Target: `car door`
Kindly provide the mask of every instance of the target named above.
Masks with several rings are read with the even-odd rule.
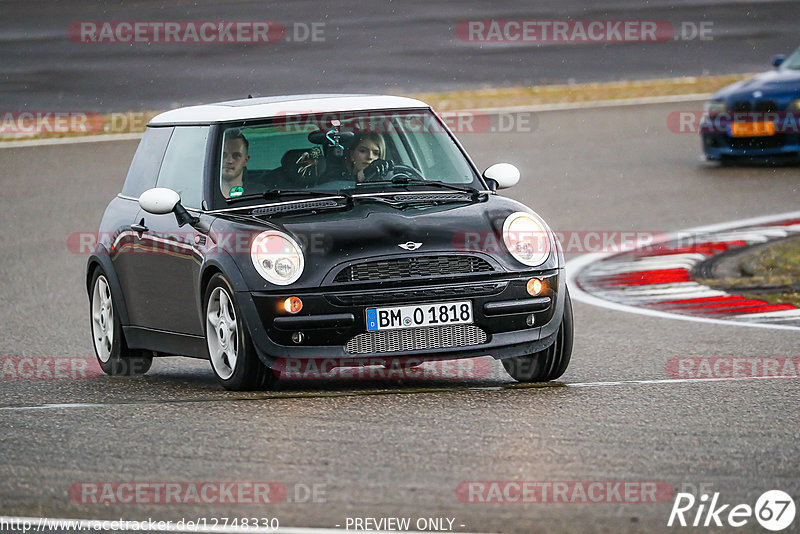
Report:
[[[130,259],[129,278],[133,284],[135,324],[144,328],[194,335],[203,335],[200,311],[197,307],[195,294],[203,257],[195,242],[202,235],[188,224],[179,228],[175,214],[154,215],[139,209],[132,226],[136,252]],[[201,209],[206,148],[209,136],[209,126],[176,126],[171,137],[159,171],[156,187],[165,187],[177,191],[185,208],[196,213]]]
[[[140,326],[140,311],[144,306],[140,305],[142,299],[138,289],[137,273],[142,268],[139,253],[136,247],[137,234],[132,227],[139,221],[136,217],[140,211],[138,203],[139,196],[145,191],[155,186],[167,146],[173,131],[173,127],[149,127],[143,135],[129,169],[122,191],[109,207],[104,218],[105,230],[111,232],[112,242],[110,248],[110,257],[124,296],[130,324],[134,326]],[[105,220],[113,213],[113,220]]]

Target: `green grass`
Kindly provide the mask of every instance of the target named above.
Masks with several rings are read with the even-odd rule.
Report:
[[[753,254],[743,258],[739,266],[741,277],[698,280],[708,286],[753,299],[765,300],[773,304],[789,304],[800,307],[800,237],[780,241],[762,248]]]

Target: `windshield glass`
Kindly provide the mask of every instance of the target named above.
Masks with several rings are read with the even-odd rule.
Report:
[[[784,60],[779,69],[786,70],[800,70],[800,47],[794,53]]]
[[[220,148],[219,192],[224,199],[241,198],[241,205],[263,202],[262,193],[278,191],[295,191],[290,200],[297,200],[299,191],[339,193],[397,191],[400,182],[439,181],[458,186],[483,188],[469,164],[438,118],[428,110],[396,111],[333,113],[321,115],[290,115],[276,118],[266,124],[225,129]],[[270,201],[281,200],[281,196],[270,195]],[[228,202],[220,200],[219,207],[227,206]]]

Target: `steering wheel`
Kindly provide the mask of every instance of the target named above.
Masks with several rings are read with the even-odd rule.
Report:
[[[404,176],[411,179],[417,179],[424,180],[424,178],[420,171],[415,168],[411,166],[400,164],[395,164],[392,171],[392,178],[399,176]]]

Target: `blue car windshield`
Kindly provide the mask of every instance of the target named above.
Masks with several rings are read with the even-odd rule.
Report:
[[[800,70],[800,48],[794,52],[794,53],[784,60],[784,62],[780,66],[780,70]]]
[[[220,146],[219,188],[222,196],[228,199],[240,197],[244,205],[264,200],[255,197],[265,192],[282,199],[276,191],[292,191],[295,198],[298,190],[338,193],[397,191],[399,182],[416,185],[422,181],[437,181],[465,188],[483,188],[477,175],[441,120],[429,110],[397,110],[336,113],[287,115],[274,118],[261,124],[226,128]]]

